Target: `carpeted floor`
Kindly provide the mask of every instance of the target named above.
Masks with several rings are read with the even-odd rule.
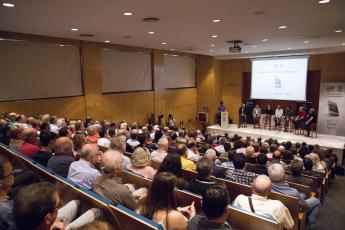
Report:
[[[329,188],[323,203],[316,226],[316,230],[345,230],[345,176],[337,176],[332,182],[331,186]]]

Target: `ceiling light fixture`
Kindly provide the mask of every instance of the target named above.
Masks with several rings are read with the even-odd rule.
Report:
[[[285,25],[277,27],[280,29],[284,29],[288,27]]]
[[[266,38],[262,40],[262,42],[266,42],[270,39]]]
[[[107,40],[103,42],[107,43],[111,43],[110,42],[109,40]]]
[[[335,30],[336,33],[341,33],[343,31],[341,30]]]
[[[287,47],[287,50],[291,50],[290,46],[288,49]]]
[[[210,52],[214,52],[215,51],[211,49]]]
[[[218,38],[218,35],[213,35],[210,37],[214,38]]]
[[[221,20],[219,19],[213,19],[212,22],[217,23],[217,22],[221,22]]]
[[[345,46],[345,43],[340,44],[343,46]]]
[[[77,28],[71,28],[71,31],[79,31],[79,29]]]
[[[160,44],[165,45],[167,44],[167,42],[163,42]]]
[[[3,3],[2,5],[6,7],[11,7],[9,8],[15,7],[15,4],[11,3]]]
[[[211,47],[215,47],[215,45],[213,44],[210,45]]]
[[[251,47],[255,48],[258,46],[254,45]]]
[[[308,44],[310,42],[307,40],[303,42],[306,44]]]
[[[147,33],[151,35],[155,33],[156,32],[151,31]]]
[[[329,3],[331,1],[329,0],[319,0],[318,3],[321,4]]]
[[[0,38],[0,41],[5,40],[4,38]]]
[[[132,16],[134,14],[130,12],[124,12],[123,15],[126,16]]]
[[[61,44],[58,46],[63,47],[66,45]]]
[[[172,49],[169,50],[174,51],[175,49],[170,48]]]

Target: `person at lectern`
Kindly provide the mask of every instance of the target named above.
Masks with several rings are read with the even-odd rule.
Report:
[[[281,106],[282,105],[278,105],[275,111],[275,115],[274,119],[275,125],[276,128],[281,125],[281,121],[283,116],[283,110]]]
[[[222,101],[220,101],[220,103],[218,107],[218,113],[216,115],[216,120],[217,124],[221,125],[221,112],[225,112],[226,110],[225,105],[224,107],[224,102]]]
[[[300,127],[303,122],[304,122],[306,117],[306,113],[304,107],[300,107],[296,117],[293,122],[294,122],[295,128],[295,129]]]
[[[242,124],[246,124],[247,122],[246,107],[247,106],[243,103],[241,107],[239,109],[239,121],[238,128],[240,128]]]
[[[316,113],[314,108],[311,108],[309,111],[309,112],[306,116],[305,129],[307,133],[307,135],[305,136],[310,136],[311,125],[315,123],[316,121]]]
[[[260,124],[261,110],[261,108],[260,107],[257,103],[253,110],[253,118],[254,124]]]

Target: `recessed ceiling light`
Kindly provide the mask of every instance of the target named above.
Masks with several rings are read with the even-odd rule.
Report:
[[[151,31],[147,33],[150,34],[151,34],[151,35],[155,33],[156,32]]]
[[[215,38],[219,37],[217,36],[219,35],[213,35],[210,37]]]
[[[248,53],[248,51],[245,51],[245,53]]]
[[[287,47],[287,50],[291,50],[290,46],[288,49]]]
[[[270,39],[266,38],[262,40],[262,42],[266,42]]]
[[[79,31],[79,29],[77,28],[71,28],[71,31]]]
[[[345,46],[345,43],[340,44],[343,46]]]
[[[176,50],[172,48],[173,49],[169,49],[172,51]]]
[[[310,42],[307,40],[303,42],[306,44],[308,44]]]
[[[335,30],[336,33],[341,33],[343,31],[341,30]]]
[[[163,42],[160,44],[165,45],[167,44],[167,42]]]
[[[123,15],[126,16],[130,16],[134,14],[130,12],[129,12],[124,12]]]
[[[213,19],[212,22],[216,23],[222,21],[219,19]]]
[[[4,38],[0,38],[0,41],[5,40]]]
[[[64,45],[62,44],[59,45],[60,47],[64,47]]]
[[[285,25],[277,27],[280,29],[284,29],[288,27]]]
[[[251,47],[255,48],[258,46],[254,45]]]
[[[215,47],[215,45],[213,44],[211,44],[211,47]]]
[[[210,52],[214,52],[215,51],[211,49]]]
[[[321,4],[329,3],[331,1],[329,0],[319,0],[318,3]]]
[[[2,5],[6,7],[11,7],[9,8],[15,7],[15,4],[11,3],[3,3]]]
[[[110,42],[109,40],[107,40],[103,42],[107,43],[111,43]]]

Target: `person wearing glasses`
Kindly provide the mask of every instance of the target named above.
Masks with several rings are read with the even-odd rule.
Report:
[[[82,148],[79,161],[75,161],[70,165],[67,178],[74,182],[89,189],[92,189],[93,183],[95,179],[101,175],[100,171],[95,167],[100,164],[101,157],[101,153],[99,150],[98,146],[95,144],[85,144]]]

